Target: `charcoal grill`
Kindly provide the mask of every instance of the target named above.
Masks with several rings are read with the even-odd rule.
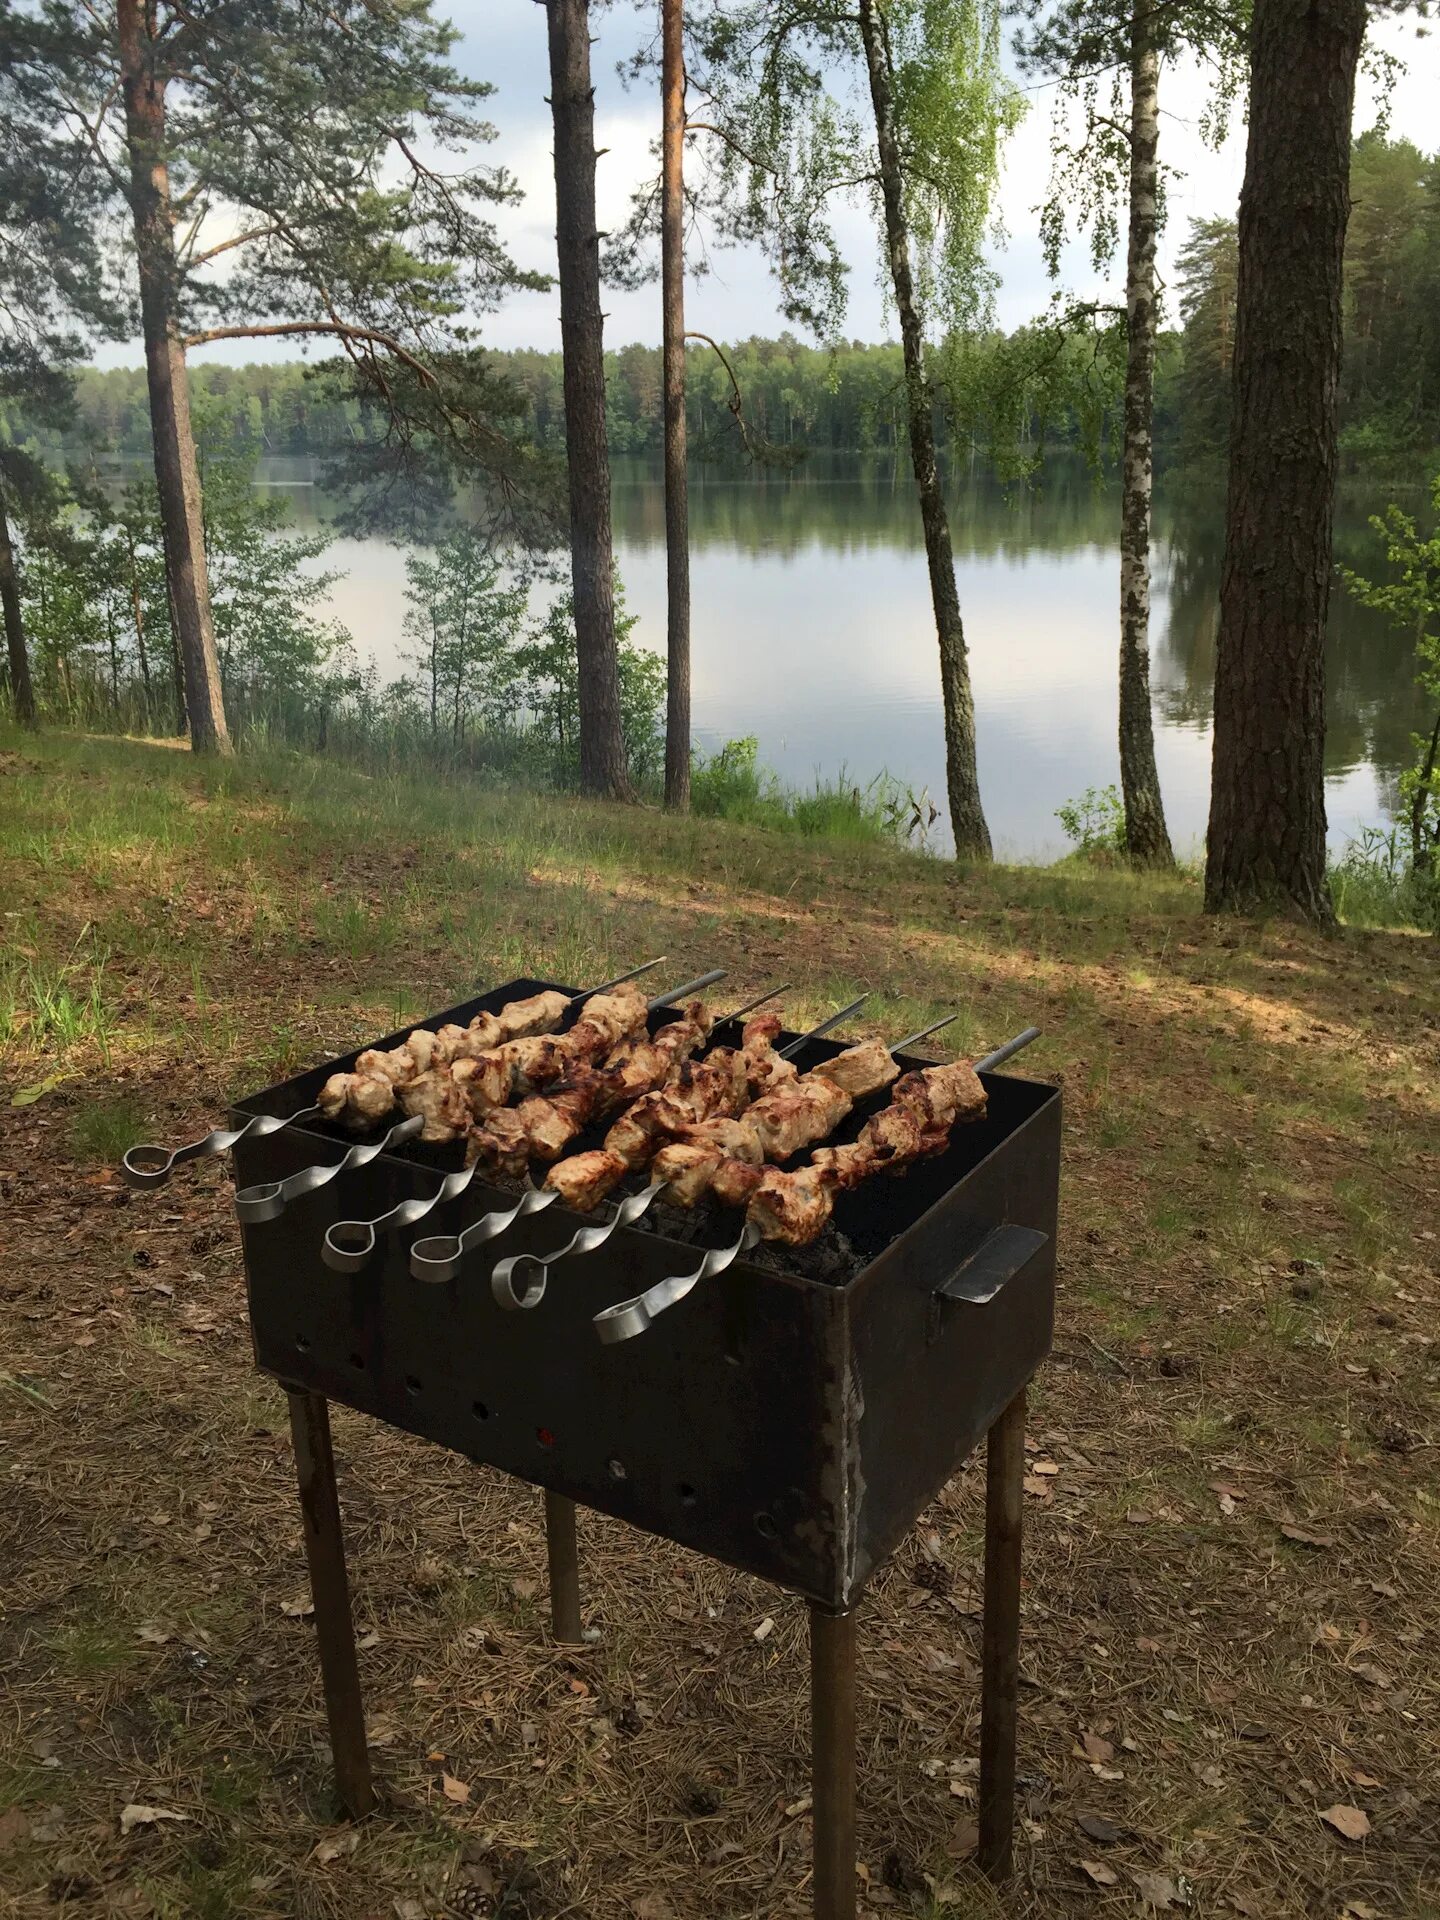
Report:
[[[987,1074],[988,1117],[956,1129],[944,1155],[840,1196],[833,1221],[862,1263],[843,1283],[816,1278],[774,1255],[741,1257],[636,1339],[605,1346],[591,1323],[599,1310],[695,1263],[697,1247],[729,1239],[735,1220],[717,1214],[694,1245],[657,1230],[622,1229],[599,1254],[560,1263],[536,1312],[502,1313],[487,1282],[498,1248],[482,1248],[447,1285],[414,1280],[403,1236],[391,1236],[359,1274],[335,1273],[319,1257],[329,1224],[432,1194],[460,1153],[404,1139],[267,1220],[242,1226],[255,1360],[288,1391],[331,1737],[341,1798],[356,1816],[373,1805],[328,1420],[334,1400],[544,1489],[556,1637],[580,1639],[576,1502],[766,1579],[806,1600],[811,1620],[816,1916],[847,1920],[855,1913],[854,1818],[856,1608],[868,1579],[979,1441],[988,1436],[979,1861],[996,1878],[1010,1871],[1014,1776],[1025,1388],[1052,1341],[1060,1129],[1059,1090],[1009,1075]],[[354,1138],[310,1117],[276,1132],[248,1132],[234,1147],[237,1186],[284,1179],[314,1161],[337,1162]],[[352,1054],[240,1102],[233,1121],[305,1114],[328,1074],[352,1067]],[[514,1196],[482,1178],[432,1216],[434,1229],[455,1233]],[[579,1223],[561,1206],[507,1234],[503,1252],[549,1251]],[[522,978],[426,1021],[459,1023],[557,983]],[[842,1050],[821,1038],[796,1057],[802,1070]]]

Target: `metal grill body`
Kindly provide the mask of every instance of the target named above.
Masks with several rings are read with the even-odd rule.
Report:
[[[1002,1075],[987,1075],[988,1118],[956,1129],[944,1155],[839,1197],[834,1222],[866,1264],[838,1285],[742,1257],[632,1341],[605,1347],[591,1324],[595,1312],[695,1262],[697,1246],[637,1228],[619,1231],[601,1252],[561,1263],[535,1312],[502,1313],[485,1281],[498,1251],[549,1250],[577,1221],[559,1206],[472,1254],[458,1281],[426,1286],[408,1272],[406,1235],[391,1235],[359,1275],[335,1274],[318,1257],[327,1225],[432,1193],[459,1151],[406,1143],[243,1234],[256,1362],[286,1385],[341,1403],[792,1590],[832,1614],[850,1609],[871,1573],[1031,1377],[1051,1344],[1061,1101],[1055,1088]],[[313,1121],[235,1148],[237,1184],[281,1179],[315,1160],[337,1160],[354,1137]],[[300,1113],[350,1055],[242,1102],[237,1115]],[[426,1232],[455,1232],[514,1196],[478,1178],[462,1198],[436,1212]],[[518,979],[425,1023],[460,1022],[553,983]],[[796,1059],[801,1071],[842,1050],[819,1039]],[[734,1233],[735,1218],[716,1212],[708,1239],[717,1245]],[[837,1138],[854,1137],[869,1109],[861,1107]]]

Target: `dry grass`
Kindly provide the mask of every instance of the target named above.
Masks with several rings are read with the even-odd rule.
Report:
[[[356,1831],[334,1823],[311,1626],[289,1611],[305,1587],[281,1395],[251,1371],[235,1230],[218,1169],[133,1200],[107,1170],[127,1140],[201,1132],[231,1094],[489,979],[535,967],[578,978],[654,951],[732,965],[737,995],[783,968],[804,1011],[868,984],[878,1029],[960,1003],[969,1045],[1036,1018],[1048,1039],[1034,1065],[1067,1091],[1066,1196],[1058,1350],[1034,1389],[1031,1446],[1060,1469],[1028,1503],[1021,1878],[1002,1903],[968,1868],[975,1746],[979,1473],[961,1473],[869,1594],[863,1616],[861,1848],[866,1912],[958,1916],[1139,1914],[1145,1890],[1192,1914],[1403,1920],[1440,1913],[1437,1309],[1437,975],[1434,943],[1391,933],[1321,941],[1288,928],[1206,923],[1188,883],[1036,872],[978,873],[610,810],[412,791],[278,764],[217,772],[145,747],[10,743],[0,763],[5,1086],[49,1091],[0,1113],[0,1893],[13,1913],[374,1919],[489,1908],[514,1920],[751,1920],[808,1910],[803,1609],[768,1588],[593,1518],[582,1522],[589,1646],[576,1654],[546,1641],[539,1500],[531,1491],[344,1414],[335,1425],[383,1813]],[[1319,1818],[1336,1803],[1364,1810],[1371,1835],[1347,1842]],[[118,1831],[131,1801],[185,1816]]]

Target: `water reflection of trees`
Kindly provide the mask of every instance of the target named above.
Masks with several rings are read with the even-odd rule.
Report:
[[[792,558],[818,548],[833,551],[884,549],[919,552],[924,545],[907,458],[814,456],[792,470],[695,465],[690,484],[690,537],[696,550],[728,546]],[[1116,494],[1094,482],[1080,461],[1057,462],[1042,488],[1004,488],[982,469],[951,468],[947,479],[956,554],[1013,557],[1109,546],[1119,523]],[[615,459],[614,519],[617,538],[634,549],[659,548],[664,543],[664,500],[653,461]]]
[[[1372,610],[1357,605],[1337,583],[1332,595],[1326,650],[1327,720],[1326,767],[1334,774],[1368,762],[1391,779],[1412,759],[1411,738],[1423,719],[1411,642]],[[1168,602],[1168,616],[1156,620],[1153,675],[1158,709],[1167,725],[1204,728],[1211,720],[1220,575],[1223,555],[1223,520],[1217,501],[1204,502],[1182,492],[1176,500],[1166,502],[1157,519],[1157,582]],[[1372,501],[1342,496],[1335,529],[1336,558],[1359,570],[1374,565],[1374,538],[1367,523]]]

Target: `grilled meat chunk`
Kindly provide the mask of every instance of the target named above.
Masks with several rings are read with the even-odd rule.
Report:
[[[814,1075],[826,1080],[855,1099],[880,1091],[898,1078],[901,1072],[890,1051],[882,1042],[876,1040],[862,1043],[846,1050],[812,1070]]]
[[[388,1079],[350,1072],[331,1075],[322,1088],[317,1103],[326,1119],[360,1128],[368,1128],[386,1116],[394,1107],[394,1087]]]
[[[833,1193],[821,1170],[811,1165],[787,1174],[773,1168],[765,1168],[747,1202],[747,1222],[758,1228],[763,1239],[803,1246],[818,1237],[832,1216],[834,1203]]]

